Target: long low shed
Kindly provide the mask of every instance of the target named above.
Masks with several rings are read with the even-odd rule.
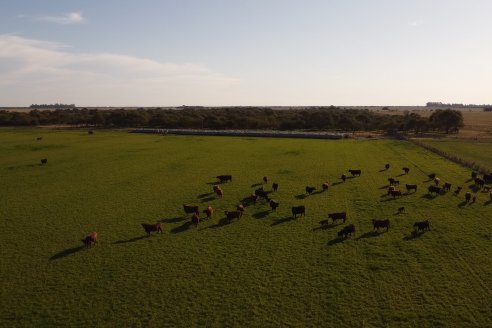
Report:
[[[326,139],[341,139],[346,138],[350,135],[348,133],[326,132],[314,132],[292,131],[280,131],[240,130],[210,130],[188,129],[163,129],[141,128],[139,129],[134,129],[129,132],[134,133],[166,134],[185,135],[197,135],[220,136],[235,136],[258,137],[296,138]]]

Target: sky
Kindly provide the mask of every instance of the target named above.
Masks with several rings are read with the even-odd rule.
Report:
[[[81,106],[179,106],[183,105],[222,106],[344,106],[423,105],[429,101],[484,104],[492,103],[492,1],[487,0],[150,0],[0,0],[0,106],[28,106],[35,103],[66,103]]]

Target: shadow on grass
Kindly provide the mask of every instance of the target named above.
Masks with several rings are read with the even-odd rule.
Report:
[[[338,185],[343,183],[343,181],[338,181],[340,182],[335,182],[331,185],[333,186]]]
[[[210,185],[219,185],[222,183],[219,181],[214,181],[212,182],[208,182],[205,184]]]
[[[211,196],[209,197],[203,198],[199,201],[202,203],[210,202],[216,199],[216,197],[215,196]]]
[[[23,165],[11,166],[7,167],[7,169],[12,170],[16,169],[25,168],[35,167],[42,166],[42,164],[38,163],[40,164],[27,164]]]
[[[320,226],[312,229],[312,231],[322,230],[326,230],[334,228],[338,226],[339,225],[337,225],[333,223],[329,224],[327,223],[323,223],[325,224],[320,223]]]
[[[385,185],[380,187],[378,188],[380,189],[386,189],[391,185]]]
[[[286,217],[279,219],[277,219],[272,222],[271,226],[275,226],[281,224],[294,220],[296,219],[292,216],[288,216],[290,217]]]
[[[479,187],[474,184],[472,184],[468,186],[469,190],[470,188],[472,192],[477,193],[480,189]]]
[[[55,260],[60,259],[78,252],[84,249],[86,247],[82,246],[77,246],[79,247],[75,247],[64,250],[50,257],[50,260]]]
[[[486,206],[492,204],[492,200],[488,200],[490,201],[486,201],[484,204],[484,206]]]
[[[263,185],[262,183],[254,183],[256,184],[252,184],[251,187],[252,188]]]
[[[186,221],[186,222],[179,226],[172,229],[171,230],[170,232],[173,234],[175,234],[183,232],[187,230],[193,225],[191,221]]]
[[[382,169],[377,172],[384,172],[388,170],[386,169]]]
[[[461,202],[458,204],[459,209],[460,208],[461,208],[468,204],[468,203],[470,203],[465,200]]]
[[[167,218],[161,219],[157,222],[164,223],[176,223],[181,222],[187,219],[185,218],[187,217],[176,217],[172,218]]]
[[[240,200],[240,203],[247,207],[253,205],[254,203],[254,202],[251,198],[251,196],[247,196],[249,197],[244,197],[244,198]]]
[[[293,197],[297,198],[295,199],[299,199],[301,200],[306,198],[307,197],[309,196],[306,194],[300,194]]]
[[[215,224],[208,227],[209,228],[214,229],[222,227],[231,223],[230,222],[227,218],[223,218],[221,219]]]
[[[256,219],[262,219],[268,216],[270,212],[269,210],[265,210],[265,211],[258,212],[253,214],[252,216]]]
[[[148,238],[148,236],[147,235],[144,235],[140,236],[125,240],[121,240],[113,242],[113,244],[123,244],[136,242],[143,239]]]
[[[324,190],[320,189],[322,190],[315,191],[310,194],[311,195],[315,195],[320,194],[324,192]]]
[[[407,175],[404,173],[402,173],[398,175],[395,177],[399,177]]]
[[[202,198],[210,196],[214,194],[214,192],[209,192],[211,193],[204,193],[197,196],[197,198]]]
[[[402,197],[388,197],[388,198],[381,200],[380,201],[380,202],[384,202],[393,201]]]
[[[434,199],[439,195],[435,194],[437,195],[433,195],[431,194],[427,193],[421,196],[423,197],[420,197],[425,199],[432,200]]]
[[[327,243],[328,246],[332,246],[343,242],[346,239],[340,238],[336,238],[331,240]]]
[[[403,240],[407,241],[417,239],[421,237],[424,233],[424,231],[419,231],[421,232],[416,231],[412,231],[410,235],[404,237]]]
[[[375,230],[364,233],[355,239],[356,240],[358,240],[368,238],[378,237],[381,234],[377,231],[373,231]]]

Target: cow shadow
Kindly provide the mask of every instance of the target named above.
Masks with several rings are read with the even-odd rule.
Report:
[[[199,201],[202,203],[210,202],[216,199],[216,197],[215,196],[211,196],[209,197],[203,198]]]
[[[401,197],[389,197],[387,198],[379,201],[382,202],[394,201],[396,200]]]
[[[324,190],[320,189],[322,190],[318,190],[311,193],[310,195],[315,195],[320,194],[324,192]]]
[[[468,203],[470,203],[465,200],[461,202],[458,204],[459,209],[460,208],[461,208],[468,204]]]
[[[224,226],[230,224],[230,223],[229,219],[225,218],[221,218],[217,223],[208,227],[208,228],[212,229],[216,229]]]
[[[338,185],[344,183],[341,181],[337,182],[332,183],[332,186]]]
[[[252,216],[256,219],[262,219],[266,217],[270,214],[270,211],[269,210],[265,210],[265,211],[258,212],[253,214]]]
[[[279,219],[274,220],[270,226],[274,226],[285,223],[296,219],[292,216],[288,216],[290,217],[286,217]]]
[[[248,206],[250,206],[254,204],[254,202],[249,195],[248,197],[244,197],[244,198],[240,200],[240,203],[247,207]]]
[[[391,185],[387,185],[379,187],[379,189],[386,189]]]
[[[175,234],[183,232],[189,229],[193,224],[191,221],[186,221],[186,222],[179,226],[172,229],[171,230],[170,232],[173,234]]]
[[[125,240],[121,240],[113,242],[113,244],[123,244],[136,242],[143,239],[148,238],[148,235],[142,235],[144,236],[140,236],[132,238]]]
[[[411,233],[403,238],[403,240],[407,241],[417,239],[421,237],[425,232],[426,231],[412,231]]]
[[[75,247],[64,250],[50,257],[50,260],[57,260],[65,257],[76,253],[84,249],[86,247],[84,246],[77,246],[79,247]]]
[[[380,234],[380,232],[376,231],[373,230],[365,233],[356,238],[355,240],[358,240],[367,238],[371,238],[378,237]]]
[[[492,204],[492,200],[487,200],[489,201],[484,202],[484,206],[486,206]]]
[[[44,164],[39,163],[37,164],[27,164],[23,165],[11,166],[7,167],[7,169],[11,170],[23,168],[28,168],[41,166]]]
[[[469,179],[464,182],[467,183],[475,180],[472,178]]]
[[[293,197],[296,197],[294,198],[301,200],[306,198],[309,196],[306,194],[300,194]]]
[[[263,183],[254,183],[256,184],[252,184],[251,187],[252,188],[257,187],[263,185]]]
[[[377,172],[384,172],[388,170],[386,169],[382,169]]]
[[[172,218],[166,218],[158,220],[158,222],[163,223],[176,223],[181,222],[187,219],[185,218],[187,217],[176,217]]]
[[[210,192],[208,193],[204,193],[197,196],[197,198],[202,198],[210,196],[214,194],[214,192]]]
[[[401,173],[401,174],[395,176],[398,177],[405,176],[406,174],[405,173]]]
[[[471,184],[468,186],[469,190],[470,188],[472,192],[477,193],[480,189],[479,187],[474,184]]]
[[[346,239],[342,238],[338,238],[340,237],[333,239],[329,241],[328,241],[327,245],[330,246],[331,246],[341,243]]]
[[[324,230],[328,230],[336,227],[339,226],[333,223],[330,224],[322,224],[318,227],[312,229],[312,231]]]
[[[219,181],[214,181],[212,182],[208,182],[205,184],[210,185],[218,185],[222,183]]]
[[[428,193],[427,193],[423,195],[420,197],[426,199],[431,200],[435,199],[438,195],[433,195]]]

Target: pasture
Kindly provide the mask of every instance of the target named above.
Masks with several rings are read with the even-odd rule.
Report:
[[[0,237],[0,326],[170,326],[175,327],[208,326],[381,327],[492,327],[492,205],[488,194],[478,191],[476,203],[464,204],[464,194],[472,186],[470,171],[408,142],[389,140],[339,141],[319,140],[141,135],[113,132],[56,131],[28,130],[0,130],[0,218],[1,222]],[[270,212],[268,204],[260,200],[256,205],[248,205],[242,218],[227,224],[223,211],[232,210],[261,184],[264,175],[270,178],[265,190],[270,191],[272,181],[279,184],[278,191],[268,195],[280,203],[276,212]],[[428,173],[435,173],[445,182],[463,186],[463,194],[427,195]],[[202,221],[196,229],[184,215],[183,204],[198,204],[201,211],[210,205],[216,210],[211,220]],[[395,199],[387,195],[388,177],[397,178],[405,195],[405,183],[417,183],[418,191]],[[231,173],[234,181],[221,184],[225,195],[220,200],[213,192],[214,176]],[[328,219],[328,213],[347,211],[348,222],[320,226],[319,221]],[[431,230],[419,235],[411,234],[414,221],[431,220]],[[86,250],[81,241],[90,231],[98,231],[99,244]],[[161,223],[163,233],[147,236],[140,223]],[[373,232],[371,219],[390,219],[389,231]],[[356,234],[343,241],[336,233],[348,224],[355,224]],[[297,205],[306,205],[306,215],[293,220],[290,208]],[[362,176],[352,178],[347,169],[362,169]],[[305,190],[308,185],[318,189],[307,197]],[[321,183],[330,180],[329,190],[322,192]],[[402,175],[402,166],[411,168],[408,175]],[[349,177],[344,184],[339,178],[343,172]],[[48,164],[40,165],[40,158],[48,158]],[[396,214],[403,205],[406,213]],[[384,171],[384,163],[392,164]]]

